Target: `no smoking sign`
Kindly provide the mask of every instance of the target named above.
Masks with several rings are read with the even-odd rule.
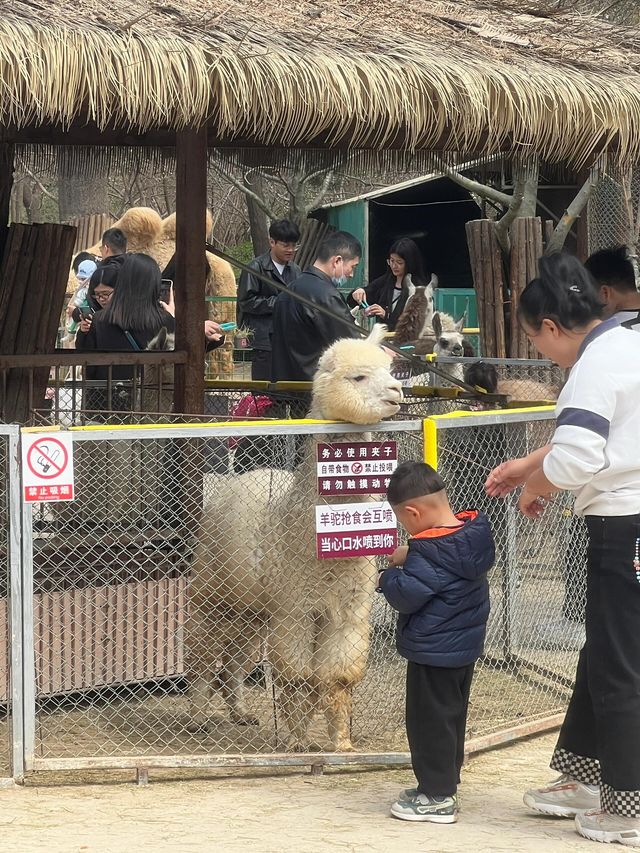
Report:
[[[74,499],[73,444],[71,435],[63,432],[52,434],[22,432],[22,441],[23,495],[25,502],[41,502],[70,501]]]

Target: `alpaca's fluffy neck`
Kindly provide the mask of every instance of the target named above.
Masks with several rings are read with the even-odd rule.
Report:
[[[296,488],[316,492],[317,472],[317,445],[321,443],[335,444],[341,442],[362,442],[371,441],[372,437],[370,432],[352,432],[354,433],[322,434],[309,435],[305,437],[303,453],[300,463],[295,470]],[[313,401],[307,417],[312,419],[323,420],[325,416],[317,402]],[[344,502],[345,498],[339,496],[332,498],[325,498],[326,501],[335,503]],[[352,496],[349,500],[369,500],[368,496]]]

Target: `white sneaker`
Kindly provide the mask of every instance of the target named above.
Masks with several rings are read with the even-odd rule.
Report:
[[[598,809],[580,813],[575,816],[576,831],[584,837],[590,840],[607,843],[617,842],[624,846],[640,848],[640,818],[614,815]]]
[[[599,788],[595,786],[588,786],[575,780],[567,774],[561,776],[553,783],[546,787],[527,791],[523,798],[524,804],[533,810],[543,814],[564,817],[574,817],[578,812],[600,808],[600,795]]]

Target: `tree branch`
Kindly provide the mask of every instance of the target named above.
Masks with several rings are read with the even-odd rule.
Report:
[[[505,208],[509,207],[513,198],[507,194],[487,185],[479,183],[460,174],[443,162],[439,161],[438,168],[449,178],[469,192],[476,194],[490,201],[496,202]]]
[[[560,219],[545,249],[544,255],[550,255],[560,251],[564,245],[570,230],[573,225],[582,212],[586,205],[593,189],[599,180],[599,168],[595,167],[590,171],[589,176]]]
[[[58,198],[49,192],[31,170],[28,169],[22,159],[20,158],[19,162],[20,164],[20,170],[30,177],[35,183],[43,194],[44,195],[58,204]]]
[[[496,222],[495,233],[505,257],[509,256],[511,249],[511,243],[509,234],[509,230],[513,221],[517,218],[522,206],[525,194],[526,186],[526,181],[521,177],[516,177],[514,184],[514,191],[508,208],[505,214]]]
[[[326,173],[321,187],[314,199],[309,202],[306,206],[306,214],[320,205],[326,196],[331,182],[336,174],[331,170]]]
[[[250,190],[244,183],[236,178],[216,163],[212,163],[212,167],[223,177],[231,183],[234,187],[253,200],[256,204],[266,215],[272,219],[276,219],[277,217],[273,210],[269,207],[267,203],[255,193]]]

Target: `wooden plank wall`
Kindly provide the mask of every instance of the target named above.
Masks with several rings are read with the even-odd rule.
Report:
[[[309,219],[305,224],[299,250],[296,254],[295,261],[303,270],[315,261],[319,244],[330,232],[335,231],[334,227],[313,219]]]
[[[79,252],[90,248],[97,244],[101,241],[102,235],[115,221],[110,214],[92,214],[72,219],[69,224],[76,227],[77,231],[75,243],[73,251],[74,255]]]
[[[36,669],[36,691],[39,698],[123,684],[129,684],[182,675],[184,671],[184,652],[181,638],[186,620],[187,578],[179,577],[37,594],[34,598],[34,638]],[[8,633],[6,599],[0,599],[0,702],[6,702],[8,695]]]
[[[5,355],[29,355],[50,353],[54,350],[63,306],[76,233],[73,226],[46,223],[33,225],[15,224],[10,226],[0,269],[0,352]],[[0,389],[0,411],[4,422],[25,423],[31,416],[31,404],[44,399],[49,369],[12,369],[3,379]]]

